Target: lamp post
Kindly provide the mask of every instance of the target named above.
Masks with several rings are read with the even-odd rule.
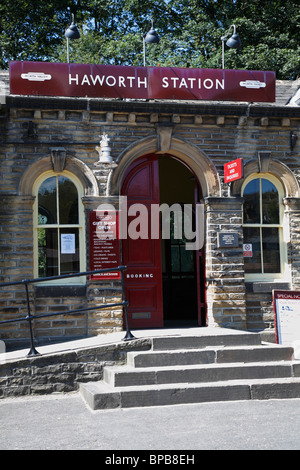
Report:
[[[65,32],[65,36],[67,40],[67,61],[69,64],[69,39],[79,39],[80,37],[80,33],[75,23],[74,22],[74,14],[72,14],[72,22]]]
[[[242,48],[241,47],[241,42],[239,37],[237,33],[236,32],[236,27],[235,25],[231,25],[226,35],[221,37],[222,45],[222,67],[224,70],[225,66],[225,41],[230,34],[230,31],[232,27],[233,29],[233,33],[231,37],[227,40],[226,45],[231,48],[236,49]]]
[[[143,34],[143,52],[144,62],[144,66],[146,66],[146,50],[145,43],[159,43],[160,39],[156,31],[153,26],[153,20],[151,20],[152,24],[152,26],[148,33],[147,34]]]

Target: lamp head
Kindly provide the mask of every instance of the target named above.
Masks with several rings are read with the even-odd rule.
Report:
[[[74,16],[72,13],[72,22],[70,26],[69,26],[65,32],[65,37],[69,39],[79,39],[80,37],[80,33],[75,23],[74,22]]]
[[[234,49],[238,49],[241,48],[241,42],[239,37],[237,33],[235,33],[227,40],[226,44],[227,46]]]
[[[146,34],[145,38],[145,42],[148,43],[159,43],[160,39],[155,29],[152,27],[150,31]]]

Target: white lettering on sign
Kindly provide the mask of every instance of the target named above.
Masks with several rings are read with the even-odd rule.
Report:
[[[135,88],[135,87],[139,88],[144,87],[146,90],[148,86],[147,78],[142,79],[141,77],[130,76],[126,76],[102,75],[88,75],[86,74],[81,77],[80,78],[78,73],[73,76],[69,72],[69,85],[74,84],[78,86],[88,85],[89,86],[95,86],[97,85],[101,86],[105,85],[111,87],[115,87],[115,86],[127,88]]]
[[[153,273],[145,273],[141,274],[126,274],[126,278],[131,279],[136,278],[140,279],[143,278],[141,279],[148,278],[152,278],[154,277]]]
[[[211,90],[212,88],[217,89],[222,88],[224,91],[225,87],[225,83],[223,78],[221,81],[218,79],[211,80],[213,79],[208,78],[202,81],[202,78],[192,78],[166,77],[162,77],[162,88],[168,88],[171,86],[174,88],[181,88],[194,89],[195,86],[199,89],[203,88]]]

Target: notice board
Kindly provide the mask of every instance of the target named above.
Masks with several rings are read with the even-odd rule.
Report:
[[[119,228],[119,221],[118,212],[114,211],[91,211],[89,217],[90,249],[90,271],[96,270],[116,268],[120,265],[120,251]],[[91,276],[92,279],[120,279],[121,275],[119,271],[111,271],[113,272],[99,273]]]
[[[276,331],[276,342],[280,344],[293,346],[292,345],[300,341],[300,291],[289,291],[273,290],[273,302]]]

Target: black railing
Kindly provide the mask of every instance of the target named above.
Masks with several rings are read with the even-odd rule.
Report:
[[[123,306],[126,325],[126,334],[122,341],[127,341],[135,339],[130,330],[128,316],[128,303],[126,296],[124,278],[124,271],[128,268],[125,266],[118,266],[117,268],[105,269],[56,276],[32,279],[25,279],[21,281],[2,283],[0,283],[0,289],[3,287],[15,285],[24,285],[26,295],[27,315],[24,317],[0,321],[0,324],[15,323],[23,321],[27,321],[29,326],[30,340],[30,350],[27,356],[33,356],[39,354],[34,345],[34,340],[32,324],[33,320],[47,317],[67,314],[70,315],[76,315],[84,311],[113,307],[118,306]],[[32,315],[31,311],[28,286],[30,284],[35,284],[41,282],[57,280],[67,278],[85,276],[92,276],[92,275],[110,272],[115,272],[119,271],[121,276],[122,294],[122,301],[115,303],[105,304],[95,307],[96,306],[77,309],[68,311],[42,314],[36,315]]]

